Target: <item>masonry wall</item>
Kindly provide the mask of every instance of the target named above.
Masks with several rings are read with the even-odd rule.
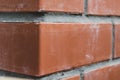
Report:
[[[119,77],[120,71],[120,9],[119,0],[113,1],[115,0],[0,0],[0,71],[0,80],[120,80],[120,75]]]

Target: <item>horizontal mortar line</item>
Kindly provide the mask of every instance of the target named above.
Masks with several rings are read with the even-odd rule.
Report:
[[[64,14],[60,13],[62,14],[58,13],[48,13],[46,14],[45,14],[43,18],[45,19],[43,19],[45,23],[46,22],[50,23],[48,22],[53,23],[65,23],[63,22],[68,23],[112,23],[112,19],[115,23],[120,23],[120,17],[116,17],[112,16],[111,17],[107,16],[92,16],[78,15]]]
[[[117,59],[108,61],[106,61],[94,64],[87,66],[86,66],[80,69],[84,70],[85,73],[99,69],[104,67],[117,65],[120,64],[120,58]]]
[[[61,13],[50,12],[52,13],[48,12],[50,13],[41,13],[35,12],[33,13],[0,13],[0,22],[33,22],[37,23],[38,22],[45,22],[50,23],[48,22],[53,23],[112,23],[112,19],[111,21],[112,18],[115,23],[120,23],[120,17],[112,16],[87,16],[79,14],[75,14]]]
[[[84,16],[78,15],[80,16],[72,15],[50,15],[46,14],[45,16],[44,14],[44,18],[43,16],[44,20],[43,18],[44,22],[49,22],[53,23],[51,22],[56,23],[54,22],[59,23],[64,23],[62,22],[71,23],[105,23],[103,22],[107,23],[105,22],[110,23],[111,23],[111,18],[113,17],[101,17],[97,16],[99,17],[94,16],[96,17],[92,16],[88,16],[90,17]],[[119,17],[119,19],[120,19],[120,18]]]
[[[27,12],[22,12],[24,13],[20,12],[22,13],[15,12],[17,13],[12,12],[10,13],[0,13],[0,22],[34,22],[35,19],[39,18],[40,23],[42,20],[43,22],[42,18],[43,20],[42,16],[43,18],[44,13],[32,12],[28,13],[30,12],[25,13]]]
[[[44,19],[44,22],[51,22],[55,23],[55,22],[59,23],[64,22],[70,22],[70,23],[74,22],[81,23],[82,22],[83,23],[87,23],[92,22],[93,23],[106,22],[110,23],[113,21],[111,19],[115,20],[115,22],[120,23],[120,16],[103,16],[93,15],[95,16],[91,15],[79,14],[72,14],[66,13],[52,12],[47,12],[46,14],[45,12],[43,19],[44,17],[43,21]]]

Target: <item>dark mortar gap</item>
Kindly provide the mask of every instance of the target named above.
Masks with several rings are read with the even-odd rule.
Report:
[[[120,17],[120,15],[112,15],[108,14],[104,15],[94,14],[86,14],[86,16],[91,16],[104,17]]]
[[[87,16],[88,8],[88,0],[84,0],[84,15]]]
[[[113,19],[112,22],[112,27],[113,25],[112,30],[112,59],[114,59],[115,55],[115,25]]]
[[[17,12],[13,13],[15,12],[11,12],[5,13],[7,12],[1,12],[0,15],[0,22],[35,22],[33,21],[37,18],[40,18],[40,21],[44,21],[42,17],[43,17],[45,13],[41,12],[43,13],[37,12],[29,12],[31,13],[27,12],[22,12],[24,13],[20,12]]]
[[[84,70],[80,70],[80,80],[84,80]]]

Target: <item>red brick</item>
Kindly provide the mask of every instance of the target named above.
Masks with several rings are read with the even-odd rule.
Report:
[[[97,69],[93,70],[94,71],[90,71],[86,73],[85,72],[84,80],[120,80],[120,64],[116,65],[108,66]]]
[[[120,15],[120,9],[119,6],[120,8],[119,2],[120,4],[120,0],[114,0],[116,1],[112,0],[88,0],[88,14],[95,15]]]
[[[68,12],[79,13],[83,12],[84,8],[83,10],[84,2],[83,0],[73,0],[75,1],[71,0],[67,1],[69,0],[48,0],[50,1],[46,0],[0,0],[0,12],[27,12],[42,11],[59,11]]]
[[[0,23],[0,69],[9,71],[21,73],[25,74],[34,75],[38,74],[39,65],[38,64],[38,41],[39,43],[38,37],[39,33],[38,32],[39,26],[35,24],[31,23]]]
[[[22,11],[26,12],[24,11],[30,11],[30,12],[34,11],[38,11],[39,9],[39,0],[0,0],[0,12],[24,12]]]
[[[58,11],[67,12],[80,13],[84,11],[84,0],[73,0],[75,1],[71,0],[67,1],[69,0],[48,0],[50,1],[46,0],[41,0],[40,4],[41,2],[40,6],[41,10],[46,11]]]
[[[91,24],[71,23],[42,23],[38,24],[30,23],[0,23],[0,51],[0,69],[25,74],[36,76],[39,76],[48,74],[63,70],[70,69],[74,67],[79,67],[86,64],[90,64],[96,62],[109,59],[111,55],[112,31],[112,25],[110,24]]]
[[[115,27],[115,58],[118,57],[120,57],[120,24],[116,24]]]
[[[40,65],[41,74],[43,74],[57,71],[65,69],[69,69],[73,67],[77,67],[83,65],[88,64],[99,61],[105,60],[110,58],[111,52],[111,43],[112,25],[110,24],[85,24],[67,23],[69,24],[61,23],[55,23],[51,24],[47,23],[42,23],[40,29],[40,40],[41,38],[40,49],[40,59],[41,67]]]
[[[62,80],[80,80],[80,75],[74,75],[76,76],[67,77],[69,78],[61,79]]]

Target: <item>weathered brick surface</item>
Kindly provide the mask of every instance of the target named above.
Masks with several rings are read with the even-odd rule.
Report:
[[[120,57],[120,24],[116,24],[115,27],[115,58],[118,57]]]
[[[95,15],[106,15],[104,16],[111,15],[116,15],[120,16],[120,9],[119,6],[120,8],[119,2],[120,4],[120,0],[115,0],[117,1],[111,0],[88,0],[88,14]]]
[[[102,61],[105,60],[110,59],[111,53],[111,39],[112,32],[111,34],[112,29],[112,25],[110,24],[85,24],[67,23],[60,23],[62,24],[56,23],[42,23],[40,26],[40,47],[40,59],[41,67],[40,65],[41,74],[44,74],[58,71],[75,67],[80,67],[81,65],[90,64],[94,62]],[[49,64],[50,63],[52,64]]]
[[[39,9],[39,0],[0,0],[0,12],[29,12],[27,11],[32,12],[40,10]]]
[[[85,72],[84,80],[119,80],[120,78],[119,73],[120,75],[120,64],[117,65],[107,66],[93,70],[94,71],[90,71],[86,73]]]
[[[38,37],[39,33],[38,35],[38,25],[30,23],[0,23],[0,56],[1,54],[0,59],[0,69],[9,71],[14,72],[22,73],[26,74],[33,75],[37,74],[39,68],[38,61],[38,41],[39,43]]]
[[[0,0],[0,12],[33,12],[48,11],[52,11],[56,12],[57,11],[64,12],[79,13],[83,13],[84,9],[84,1],[82,0],[73,0],[75,1],[71,0],[67,1],[69,0],[48,0],[50,1],[46,0]]]
[[[84,9],[84,0],[73,0],[75,1],[71,0],[67,1],[69,0],[48,0],[50,1],[46,0],[40,0],[41,5],[40,3],[40,9],[44,11],[54,11],[67,12],[79,13],[83,13]]]
[[[111,24],[95,24],[65,23],[61,23],[63,24],[57,23],[42,23],[38,24],[32,23],[0,23],[0,48],[1,52],[0,65],[0,69],[7,70],[14,72],[22,73],[24,74],[37,76],[44,75],[63,70],[70,69],[74,67],[79,67],[83,65],[92,63],[109,59],[111,55],[111,34],[112,28]]]

